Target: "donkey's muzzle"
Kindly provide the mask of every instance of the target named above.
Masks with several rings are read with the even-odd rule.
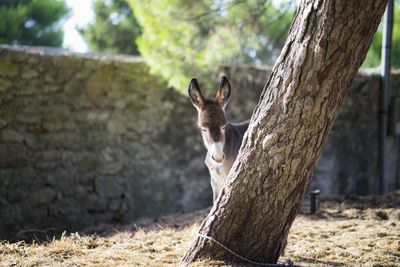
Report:
[[[220,163],[224,160],[224,153],[223,149],[224,145],[222,142],[218,142],[218,143],[211,144],[209,148],[209,152],[212,157],[212,158],[215,162]]]
[[[223,158],[225,157],[223,153],[221,158],[221,156],[218,157],[213,155],[212,158],[213,160],[219,163],[220,163],[225,159]]]

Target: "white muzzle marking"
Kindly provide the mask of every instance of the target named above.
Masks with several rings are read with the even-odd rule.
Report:
[[[213,143],[215,144],[211,144],[209,149],[210,151],[211,156],[212,154],[212,159],[218,163],[220,163],[224,160],[224,156],[223,147],[224,147],[223,143]]]

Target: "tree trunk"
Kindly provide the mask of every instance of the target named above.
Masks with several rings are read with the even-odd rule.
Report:
[[[285,45],[262,92],[260,101],[254,111],[240,151],[229,175],[229,184],[225,187],[205,220],[200,227],[199,234],[181,262],[186,263],[208,257],[225,261],[244,262],[238,255],[253,261],[267,263],[276,263],[285,246],[287,235],[309,185],[314,169],[323,149],[329,132],[354,78],[365,57],[388,0],[304,0],[300,5],[294,19]]]

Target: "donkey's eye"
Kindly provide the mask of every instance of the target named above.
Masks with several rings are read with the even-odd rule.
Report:
[[[207,129],[206,128],[202,128],[200,129],[204,132],[207,132]]]

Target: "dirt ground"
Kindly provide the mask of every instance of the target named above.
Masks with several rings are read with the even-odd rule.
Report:
[[[336,198],[322,197],[319,211],[316,215],[299,214],[295,220],[289,235],[285,256],[281,257],[279,262],[284,263],[290,260],[296,265],[307,266],[400,266],[400,190],[382,197],[373,196],[354,198]],[[194,213],[170,215],[156,219],[142,219],[130,225],[120,226],[103,225],[82,232],[63,236],[58,239],[29,243],[22,242],[10,243],[6,241],[0,241],[0,266],[160,266],[175,266],[179,264],[180,259],[193,241],[200,223],[209,210],[203,210]],[[231,266],[227,263],[205,260],[191,265],[196,266],[216,265],[223,266]]]

